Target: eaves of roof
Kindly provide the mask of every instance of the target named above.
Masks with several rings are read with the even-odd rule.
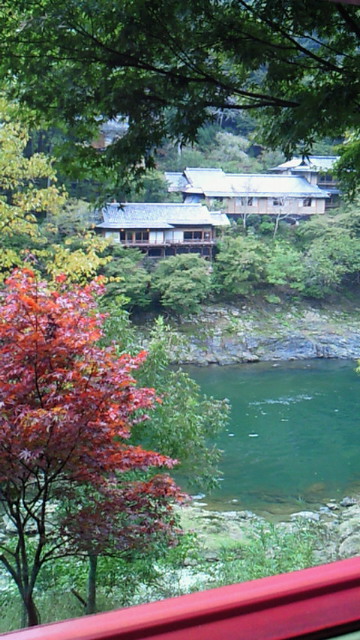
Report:
[[[279,189],[271,191],[260,191],[254,190],[250,189],[227,191],[205,191],[205,196],[209,198],[234,198],[249,197],[268,198],[281,197],[289,199],[294,199],[310,197],[313,198],[327,198],[326,191],[319,188],[315,190],[307,189],[303,191],[292,192],[291,190],[283,190]]]
[[[120,221],[103,222],[96,225],[96,228],[113,229],[160,229],[172,229],[175,225],[164,222],[160,222],[145,220],[136,220],[130,221],[118,220]]]

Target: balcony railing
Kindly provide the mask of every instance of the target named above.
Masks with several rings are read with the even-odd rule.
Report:
[[[116,611],[23,630],[0,636],[2,640],[250,640],[284,640],[295,639],[318,640],[333,637],[360,629],[360,557],[291,573],[261,579]]]
[[[149,240],[121,240],[120,242],[122,245],[131,247],[138,246],[149,246],[153,247],[170,246],[176,245],[177,246],[195,245],[204,246],[213,245],[215,242],[215,240],[192,239],[174,239],[172,240],[164,240],[160,242],[153,242]]]

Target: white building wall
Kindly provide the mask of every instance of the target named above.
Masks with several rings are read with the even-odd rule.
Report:
[[[277,214],[310,215],[324,213],[325,209],[325,198],[310,198],[311,202],[311,206],[304,206],[304,202],[309,199],[302,197],[298,198],[292,197],[283,197],[283,204],[277,205],[274,204],[274,197],[268,198],[253,198],[253,203],[251,206],[247,204],[242,204],[243,200],[240,198],[229,198],[227,202],[227,213],[254,215],[279,215]]]

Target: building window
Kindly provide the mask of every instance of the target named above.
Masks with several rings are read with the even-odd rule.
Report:
[[[137,231],[135,234],[135,241],[138,242],[147,242],[149,239],[149,232],[145,231]]]
[[[253,206],[253,197],[248,197],[247,200],[247,205],[249,206]]]
[[[319,184],[331,184],[335,181],[334,180],[332,175],[327,173],[328,174],[319,174],[318,183]]]
[[[184,240],[187,241],[193,242],[194,241],[201,241],[203,238],[203,232],[201,231],[184,231]]]
[[[284,204],[284,199],[282,198],[273,198],[273,206],[283,206]]]
[[[138,244],[142,243],[144,244],[148,242],[149,240],[149,232],[147,231],[127,231],[125,232],[121,232],[121,240],[125,242],[127,244]]]
[[[303,206],[306,207],[310,207],[312,204],[312,199],[310,198],[305,198],[303,201]]]

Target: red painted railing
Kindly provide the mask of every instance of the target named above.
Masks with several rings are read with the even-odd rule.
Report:
[[[286,640],[292,638],[321,639],[360,629],[360,557],[331,564],[184,596],[111,612],[23,630],[0,636],[2,640],[137,640],[143,639],[160,640]]]

